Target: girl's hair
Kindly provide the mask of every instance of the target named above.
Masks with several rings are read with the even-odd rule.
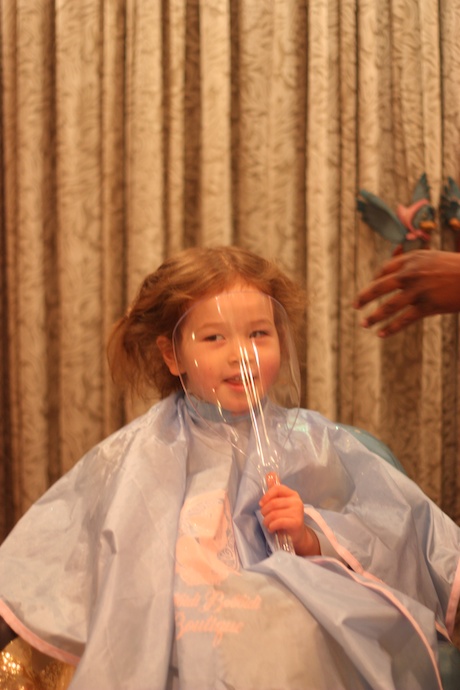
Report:
[[[139,395],[147,395],[149,389],[156,388],[162,398],[182,387],[179,378],[171,374],[164,361],[156,342],[159,335],[172,339],[173,330],[182,315],[197,301],[205,297],[216,295],[230,287],[237,281],[243,282],[267,294],[282,304],[287,313],[296,340],[300,339],[304,321],[306,301],[304,290],[284,274],[276,264],[240,247],[230,246],[207,248],[196,247],[187,249],[165,261],[159,268],[144,279],[137,295],[124,316],[115,323],[108,344],[108,358],[113,379],[121,387]]]

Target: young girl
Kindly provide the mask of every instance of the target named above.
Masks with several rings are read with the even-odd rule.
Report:
[[[135,690],[236,688],[240,690],[425,689],[440,688],[437,631],[447,638],[453,627],[460,589],[460,530],[406,476],[366,449],[353,435],[314,412],[280,407],[277,395],[296,388],[292,343],[301,333],[305,301],[303,292],[272,263],[236,247],[185,250],[147,277],[126,315],[116,324],[108,348],[113,376],[122,387],[141,393],[156,388],[163,399],[142,416],[95,447],[27,513],[0,549],[0,613],[8,625],[35,650],[77,667],[70,686],[74,690]],[[278,534],[288,536],[295,554],[276,547]],[[4,664],[12,673],[12,656]]]

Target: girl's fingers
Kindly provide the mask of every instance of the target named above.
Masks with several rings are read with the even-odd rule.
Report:
[[[303,505],[299,501],[294,498],[288,497],[279,497],[277,498],[273,498],[261,506],[261,512],[264,517],[275,511],[284,510],[282,511],[291,510],[303,514]]]
[[[280,484],[276,484],[271,486],[262,497],[259,502],[259,505],[262,506],[266,504],[274,498],[279,497],[298,496],[297,492],[296,492],[284,485]]]

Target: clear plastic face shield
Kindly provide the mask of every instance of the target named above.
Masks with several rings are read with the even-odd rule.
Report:
[[[173,333],[174,356],[182,384],[190,402],[199,416],[205,407],[213,406],[213,417],[231,426],[231,443],[241,451],[242,446],[238,421],[245,418],[249,420],[255,443],[255,457],[263,491],[280,482],[280,462],[284,447],[294,424],[300,400],[300,376],[297,356],[287,315],[281,304],[264,293],[249,288],[222,293],[198,302],[180,319]],[[278,548],[294,552],[288,536],[279,532],[277,536]],[[293,411],[287,415],[286,408]]]

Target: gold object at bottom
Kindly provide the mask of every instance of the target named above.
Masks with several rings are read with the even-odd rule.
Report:
[[[0,690],[66,690],[74,674],[75,668],[41,653],[20,638],[16,638],[6,646],[0,654]]]

